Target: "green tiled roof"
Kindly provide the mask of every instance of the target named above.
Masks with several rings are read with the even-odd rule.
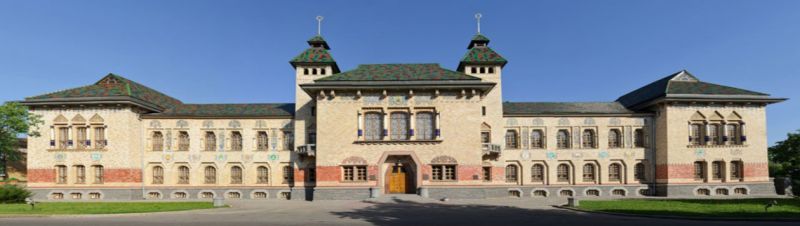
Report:
[[[140,100],[157,106],[164,109],[173,107],[182,103],[178,100],[155,90],[115,74],[109,74],[92,85],[85,86],[51,93],[27,98],[26,100],[66,99],[73,98],[104,97],[120,97],[125,96],[135,98]]]
[[[503,105],[503,113],[506,115],[548,115],[571,114],[630,114],[634,112],[626,108],[618,102],[505,102]]]
[[[307,41],[307,42],[311,43],[312,42],[325,42],[324,38],[322,36],[318,35],[314,36]]]
[[[360,65],[355,69],[316,80],[317,81],[405,81],[433,80],[480,80],[480,78],[475,77],[462,73],[441,68],[438,64],[366,64]]]
[[[481,34],[475,34],[477,35],[473,36],[472,41],[482,41],[489,42],[490,40],[485,36]]]
[[[701,81],[684,69],[633,91],[620,97],[617,101],[628,107],[633,107],[653,100],[671,95],[725,95],[725,98],[735,98],[739,96],[751,97],[756,96],[769,97],[768,94],[727,86],[704,82]]]
[[[289,62],[294,63],[335,63],[335,62],[329,51],[323,48],[309,48],[294,58]]]
[[[184,104],[168,109],[162,113],[150,114],[151,117],[266,117],[290,117],[294,115],[295,105],[292,103],[270,103],[268,104]]]
[[[317,35],[315,36],[314,36],[307,41],[308,44],[312,46],[315,44],[321,44],[324,49],[330,49],[330,48],[327,43],[323,38],[322,36]]]
[[[485,64],[489,63],[493,63],[505,65],[508,61],[489,47],[475,47],[470,49],[462,58],[460,62],[465,63],[481,63]]]

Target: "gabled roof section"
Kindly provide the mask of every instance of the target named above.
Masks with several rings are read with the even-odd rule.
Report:
[[[434,64],[367,64],[359,65],[356,69],[315,80],[316,82],[337,81],[432,81],[455,80],[473,80],[480,81],[481,79],[470,75],[442,68],[439,64]]]
[[[633,91],[618,98],[617,101],[629,108],[636,109],[643,107],[648,103],[661,98],[708,99],[739,100],[744,100],[763,101],[771,103],[779,102],[785,100],[780,98],[773,98],[768,94],[727,86],[704,82],[700,80],[686,70],[682,70]]]
[[[330,48],[327,43],[322,36],[318,35],[317,35],[315,36],[314,36],[308,40],[307,39],[307,43],[311,46],[315,46],[315,44],[323,45],[321,46],[328,51]]]
[[[87,98],[122,97],[128,97],[154,105],[159,108],[164,109],[170,108],[183,103],[176,99],[148,87],[118,75],[110,73],[94,84],[36,96],[26,98],[26,101],[32,101],[55,100],[53,101]]]
[[[633,114],[636,113],[626,108],[618,102],[503,102],[503,114],[507,116],[516,115],[587,115],[610,114]]]
[[[276,117],[283,118],[291,118],[294,114],[295,104],[291,103],[265,103],[261,104],[183,104],[159,113],[145,115],[145,117],[152,118],[179,118],[183,117],[188,118],[192,117],[205,118],[272,118]]]
[[[461,58],[457,71],[464,71],[464,67],[468,64],[489,65],[496,65],[505,66],[508,61],[495,51],[488,47],[489,39],[481,34],[476,34],[470,42],[468,48],[468,52]]]
[[[487,37],[481,34],[476,34],[471,40],[471,41],[469,44],[467,49],[469,49],[476,45],[473,44],[479,43],[488,44],[490,41],[491,40]]]

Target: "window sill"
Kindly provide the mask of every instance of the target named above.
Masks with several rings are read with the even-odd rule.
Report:
[[[379,140],[371,141],[361,140],[357,140],[359,141],[354,141],[354,144],[407,144],[432,144],[444,142],[441,140]]]
[[[687,148],[745,148],[749,146],[745,144],[738,144],[736,145],[687,145]]]
[[[73,151],[77,152],[86,151],[107,151],[107,149],[105,148],[85,148],[81,149],[75,148],[52,148],[46,150],[51,152],[56,151]]]
[[[340,181],[340,183],[344,183],[357,184],[370,182],[366,180],[360,181],[360,180],[358,181]]]
[[[435,183],[444,183],[453,182],[457,182],[457,180],[430,180],[430,182]],[[486,182],[485,180],[484,182]]]

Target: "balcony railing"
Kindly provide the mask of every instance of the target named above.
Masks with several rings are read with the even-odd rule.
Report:
[[[501,152],[501,146],[497,144],[485,143],[483,143],[482,146],[482,151],[483,155],[500,154]]]
[[[307,144],[299,146],[295,149],[298,154],[310,156],[315,156],[316,152],[316,144]]]

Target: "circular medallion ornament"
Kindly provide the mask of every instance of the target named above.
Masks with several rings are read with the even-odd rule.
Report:
[[[609,153],[607,151],[603,151],[599,153],[598,156],[599,158],[604,159],[609,157]]]
[[[94,161],[100,161],[102,158],[102,154],[100,153],[92,153],[91,155],[91,159]]]
[[[553,152],[547,152],[547,154],[546,154],[548,159],[552,160],[557,158],[557,153]]]
[[[276,154],[271,154],[268,156],[269,160],[273,161],[277,161],[279,158],[280,157]]]
[[[56,161],[64,161],[66,158],[66,154],[62,153],[56,153],[54,157]]]
[[[520,156],[523,160],[527,160],[530,159],[531,155],[530,151],[526,150],[523,150],[520,155]]]
[[[695,155],[698,157],[704,157],[705,155],[705,151],[703,149],[699,149],[695,151]]]

